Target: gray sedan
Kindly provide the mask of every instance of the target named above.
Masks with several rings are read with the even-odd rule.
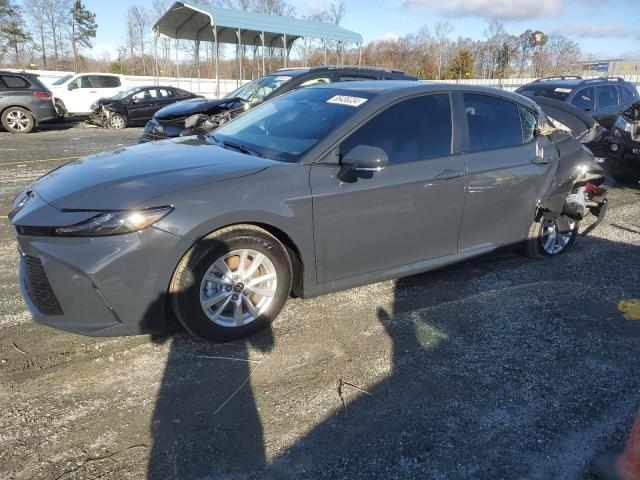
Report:
[[[195,335],[209,340],[226,341],[244,337],[265,327],[277,316],[290,294],[307,297],[432,269],[507,247],[517,248],[531,256],[550,257],[563,253],[575,241],[581,219],[592,213],[602,218],[607,205],[598,186],[604,173],[589,151],[564,131],[553,127],[534,102],[515,94],[465,86],[385,81],[327,85],[295,91],[259,106],[207,136],[154,142],[91,156],[51,171],[15,199],[11,215],[21,255],[20,277],[24,298],[37,321],[57,328],[89,335],[122,335],[161,330],[170,311]]]

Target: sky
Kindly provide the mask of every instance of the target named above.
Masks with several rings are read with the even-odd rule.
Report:
[[[394,38],[418,31],[423,25],[432,25],[436,21],[448,20],[455,29],[450,37],[467,36],[478,40],[484,38],[483,33],[489,21],[494,18],[503,22],[508,33],[517,35],[528,29],[565,34],[580,45],[584,59],[610,59],[615,58],[640,59],[640,13],[637,0],[377,0],[344,0],[346,15],[342,25],[363,35],[365,42],[387,38]],[[139,0],[135,2],[120,0],[84,0],[87,7],[96,13],[99,27],[92,54],[99,58],[107,50],[113,59],[116,55],[116,46],[123,43],[125,35],[123,18],[127,9],[134,4],[151,8],[152,0]],[[316,12],[329,4],[331,0],[288,0],[295,5],[298,16]]]

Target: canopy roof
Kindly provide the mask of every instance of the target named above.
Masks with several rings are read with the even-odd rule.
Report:
[[[177,1],[158,21],[154,26],[154,31],[171,38],[191,40],[215,41],[213,27],[217,28],[218,43],[238,43],[237,30],[241,29],[241,43],[245,45],[259,45],[261,32],[265,33],[265,45],[269,46],[282,47],[285,34],[288,47],[298,38],[305,37],[348,43],[362,44],[363,40],[361,35],[338,26],[314,21],[252,12],[247,12],[201,4],[194,4]]]

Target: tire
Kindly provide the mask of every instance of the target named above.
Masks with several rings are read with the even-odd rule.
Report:
[[[116,113],[112,113],[110,117],[109,116],[108,124],[109,128],[114,129],[123,129],[127,127],[127,120],[123,115]]]
[[[291,261],[284,246],[273,236],[261,228],[250,225],[238,225],[221,229],[201,239],[181,260],[174,273],[169,290],[170,303],[177,318],[191,334],[203,339],[218,342],[232,341],[249,336],[269,326],[283,308],[291,290],[293,273]],[[240,267],[243,255],[245,259],[243,273]],[[239,275],[237,279],[230,279],[230,273]]]
[[[9,132],[15,134],[25,134],[31,132],[35,125],[35,120],[30,111],[20,107],[9,107],[2,113],[1,120],[2,126]]]
[[[55,99],[54,102],[54,107],[56,110],[58,114],[58,121],[62,121],[67,114],[67,112],[63,102],[59,99]]]
[[[527,239],[521,252],[530,258],[547,258],[556,256],[565,252],[572,246],[576,239],[579,229],[580,222],[561,215],[559,219],[542,219],[533,222],[529,230]],[[559,230],[565,230],[562,234]]]

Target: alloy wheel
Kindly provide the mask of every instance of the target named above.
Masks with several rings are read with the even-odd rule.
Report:
[[[218,259],[209,267],[202,280],[200,288],[200,302],[202,309],[209,319],[219,325],[226,327],[238,327],[251,323],[262,315],[269,309],[277,290],[277,276],[274,264],[266,255],[251,249],[241,249],[230,252]]]
[[[12,129],[16,131],[20,132],[24,131],[28,129],[30,124],[30,119],[28,115],[24,112],[18,110],[14,110],[7,113],[6,118],[7,125]]]
[[[542,247],[547,254],[552,255],[560,254],[569,244],[574,233],[575,225],[575,221],[567,222],[568,230],[561,232],[557,219],[550,219],[543,222],[541,241]]]
[[[116,129],[123,129],[125,125],[125,122],[123,117],[119,115],[113,115],[110,120],[109,124],[111,128]]]

